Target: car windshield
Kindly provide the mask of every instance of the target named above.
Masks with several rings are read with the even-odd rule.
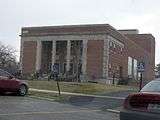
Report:
[[[146,92],[144,91],[149,92],[160,92],[160,81],[152,81],[146,85],[142,88],[141,92]]]

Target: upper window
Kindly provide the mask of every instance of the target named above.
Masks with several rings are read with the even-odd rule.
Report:
[[[113,46],[113,42],[111,40],[109,43],[110,48],[111,47]]]
[[[27,30],[23,30],[22,33],[25,34],[30,32]]]
[[[113,47],[116,48],[116,44],[114,43],[113,42]]]
[[[123,49],[123,48],[121,47],[120,49],[122,53]]]

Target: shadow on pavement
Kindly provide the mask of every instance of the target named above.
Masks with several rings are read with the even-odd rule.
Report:
[[[70,96],[69,103],[76,106],[82,106],[90,104],[94,99],[94,97],[84,96],[72,96],[71,98]]]
[[[123,102],[123,100],[114,99],[106,98],[99,98],[84,96],[71,96],[69,100],[68,99],[67,103],[72,105],[75,106],[83,107],[91,109],[102,109],[100,110],[111,109],[116,108],[122,106]]]

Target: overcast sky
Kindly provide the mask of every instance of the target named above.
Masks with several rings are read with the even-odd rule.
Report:
[[[106,23],[111,25],[117,29],[131,29],[135,28],[139,29],[140,33],[150,33],[154,35],[156,40],[156,63],[160,63],[160,38],[159,34],[160,26],[160,0],[0,0],[0,39],[4,44],[8,44],[14,47],[19,51],[20,45],[20,39],[19,35],[20,33],[21,27],[28,26],[38,26],[45,25],[50,26],[59,25],[82,24],[89,24]]]

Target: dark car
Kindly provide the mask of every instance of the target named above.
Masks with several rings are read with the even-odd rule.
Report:
[[[157,79],[150,82],[146,85],[144,86],[140,92],[136,94],[132,94],[127,97],[124,102],[123,110],[121,110],[120,115],[120,120],[160,120],[160,79]]]
[[[20,80],[14,77],[14,76],[7,72],[1,69],[0,70],[0,93],[3,94],[1,93],[6,93],[10,92],[12,93],[16,93],[21,96],[22,96],[26,95],[28,91],[28,87],[27,83],[22,80]]]

